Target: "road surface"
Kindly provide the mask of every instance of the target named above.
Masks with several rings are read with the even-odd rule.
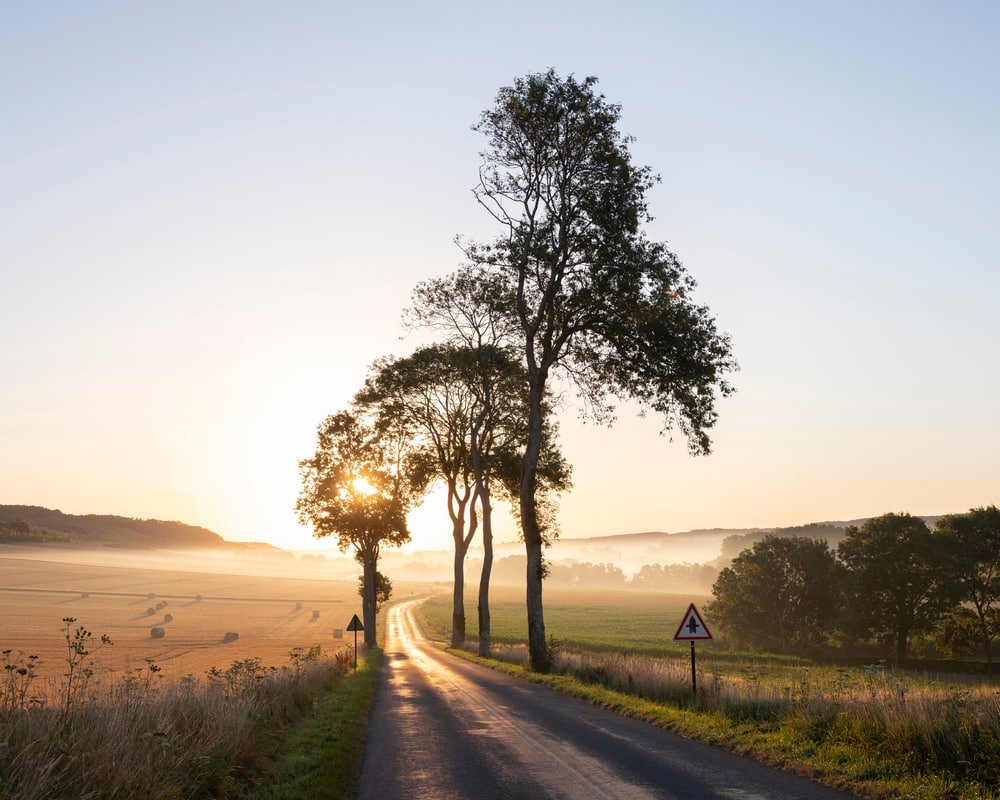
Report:
[[[699,800],[718,797],[727,800],[843,800],[847,795],[722,750],[688,740],[640,721],[629,719],[553,691],[480,666],[440,651],[424,638],[412,615],[418,600],[398,605],[389,610],[384,664],[370,724],[357,795],[358,800],[541,800],[548,798],[567,800]]]

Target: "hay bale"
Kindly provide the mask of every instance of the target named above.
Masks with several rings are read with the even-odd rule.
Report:
[[[161,601],[156,604],[155,608],[158,610],[162,610],[166,605],[166,603],[162,601]]]
[[[147,599],[153,599],[157,596],[155,592],[149,592],[147,595]]]
[[[302,608],[302,602],[296,602],[294,608],[295,611],[300,611]]]
[[[150,632],[151,638],[157,639],[165,637],[165,629],[162,627],[153,627]]]
[[[89,592],[81,592],[80,597],[81,599],[85,599],[89,597]]]
[[[238,632],[229,631],[224,634],[223,641],[226,642],[230,642],[238,640],[239,636]]]
[[[164,622],[168,623],[173,621],[173,615],[170,613],[166,613],[164,616]]]
[[[320,610],[316,609],[312,610],[312,620],[316,620],[319,618],[320,614]]]
[[[195,599],[195,602],[200,602],[204,599],[202,594],[197,594],[194,599]]]
[[[342,639],[343,637],[343,629],[333,629],[333,638],[338,639]]]
[[[151,607],[146,609],[146,615],[151,616],[155,614],[156,613],[156,609]]]

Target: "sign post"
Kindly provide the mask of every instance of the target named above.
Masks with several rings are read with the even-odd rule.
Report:
[[[696,640],[711,640],[713,637],[704,622],[694,603],[691,603],[680,624],[674,636],[674,641],[690,641],[692,689],[692,698],[696,700],[697,692],[696,663],[695,644]]]
[[[354,614],[346,629],[346,630],[354,632],[354,668],[357,669],[357,637],[358,631],[364,631],[364,626],[356,614]]]

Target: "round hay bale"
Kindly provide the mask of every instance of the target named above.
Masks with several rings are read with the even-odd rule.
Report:
[[[164,616],[164,622],[168,622],[168,623],[173,621],[173,615],[170,613],[166,613]]]
[[[157,596],[155,592],[149,592],[147,595],[147,599],[153,599]]]
[[[296,602],[294,608],[295,611],[300,611],[302,608],[302,602]]]
[[[165,629],[162,627],[153,627],[150,632],[151,638],[157,639],[158,638],[163,638],[165,635]]]
[[[80,597],[82,598],[80,599],[85,599],[89,597],[89,592],[81,592]]]
[[[223,641],[226,642],[230,642],[235,641],[239,639],[239,632],[229,631],[224,634]]]
[[[146,609],[146,615],[151,616],[155,614],[156,613],[156,609],[151,607]]]
[[[333,638],[338,639],[342,639],[343,637],[343,629],[335,629],[337,628],[333,629]]]
[[[200,602],[204,599],[202,594],[197,594],[194,599],[195,599],[195,602]]]
[[[156,604],[155,608],[158,610],[162,610],[166,605],[166,603],[162,601],[161,601]]]
[[[312,620],[315,620],[319,618],[320,614],[320,610],[316,609],[312,610]]]

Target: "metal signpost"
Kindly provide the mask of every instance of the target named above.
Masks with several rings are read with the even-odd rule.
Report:
[[[675,641],[690,641],[692,689],[692,698],[696,699],[696,665],[695,644],[696,640],[711,640],[713,637],[701,617],[694,603],[691,603],[680,624],[674,636]]]
[[[356,614],[354,614],[346,629],[346,630],[354,632],[354,668],[357,669],[357,633],[364,630],[364,626]]]

